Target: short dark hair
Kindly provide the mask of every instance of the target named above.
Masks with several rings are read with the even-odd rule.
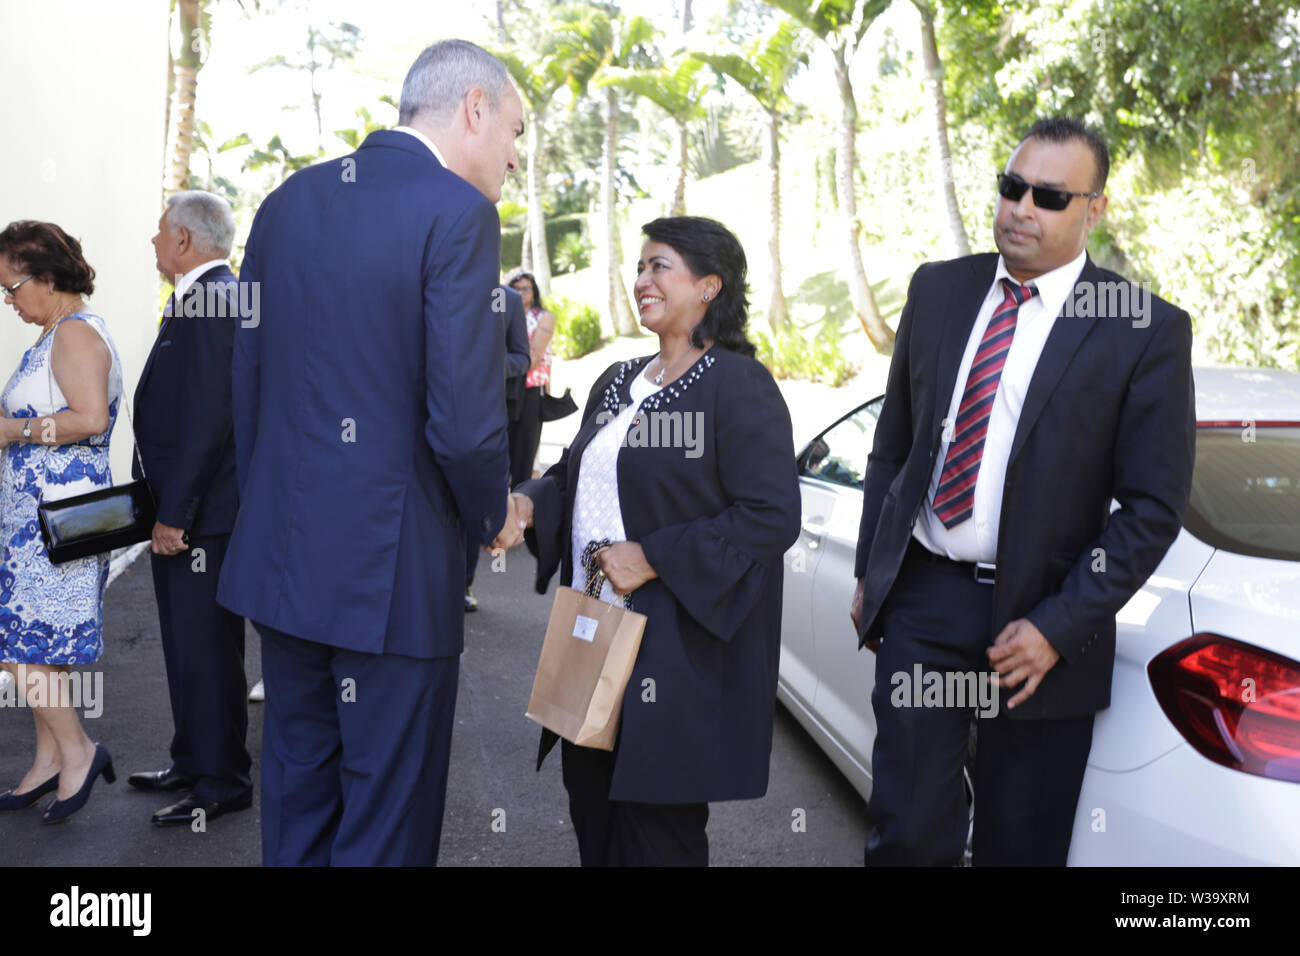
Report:
[[[755,355],[755,348],[746,335],[748,301],[746,280],[747,264],[743,248],[735,235],[718,221],[703,217],[677,216],[660,218],[642,226],[642,231],[650,240],[667,245],[679,254],[692,274],[698,277],[718,275],[723,286],[709,304],[704,316],[691,332],[691,342],[696,347],[703,347],[707,338],[729,350],[751,356]]]
[[[517,268],[509,273],[505,284],[513,288],[514,283],[522,279],[527,280],[531,286],[532,290],[532,306],[541,309],[545,308],[542,302],[542,298],[538,284],[533,274],[521,268]]]
[[[85,260],[80,242],[55,224],[31,220],[20,220],[10,223],[0,234],[0,254],[20,269],[29,273],[38,280],[52,282],[56,291],[88,295],[93,294],[95,271]]]
[[[1077,139],[1083,141],[1093,153],[1095,169],[1092,191],[1100,193],[1104,191],[1110,167],[1110,156],[1108,148],[1100,132],[1077,118],[1065,116],[1054,116],[1038,119],[1021,138],[1021,144],[1030,138],[1057,143]]]

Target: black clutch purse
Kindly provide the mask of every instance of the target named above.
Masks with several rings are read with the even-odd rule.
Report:
[[[542,422],[554,421],[565,417],[577,411],[577,406],[571,395],[571,389],[566,388],[565,393],[560,398],[544,393],[541,397],[541,409],[540,416]]]
[[[155,503],[147,482],[140,480],[38,505],[39,525],[46,550],[51,564],[58,564],[126,546],[150,539],[157,516]]]
[[[38,519],[44,545],[51,564],[59,564],[151,539],[157,516],[156,504],[146,479],[123,485],[101,488],[88,493],[38,504]],[[134,451],[142,476],[146,473],[133,435]],[[50,373],[50,407],[54,408],[51,367]],[[129,404],[125,395],[122,400],[130,421]],[[47,364],[52,367],[52,357]]]

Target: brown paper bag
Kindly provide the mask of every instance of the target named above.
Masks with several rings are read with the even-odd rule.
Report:
[[[559,586],[554,601],[529,702],[526,716],[574,744],[609,751],[613,750],[617,735],[623,698],[638,653],[646,622],[646,616],[567,587]]]

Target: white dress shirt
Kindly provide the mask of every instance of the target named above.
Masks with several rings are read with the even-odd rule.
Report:
[[[175,299],[178,307],[185,294],[194,283],[207,271],[217,266],[228,265],[228,260],[224,258],[217,258],[205,262],[186,273],[177,280],[174,287]]]
[[[406,133],[414,137],[424,144],[430,150],[441,165],[445,168],[449,168],[445,159],[437,147],[429,138],[419,131],[411,127],[405,126],[393,127],[393,131]]]
[[[943,435],[927,497],[914,525],[913,536],[929,550],[957,561],[995,563],[1004,483],[1010,453],[1026,393],[1049,334],[1086,261],[1086,251],[1069,263],[1025,283],[1039,292],[1020,306],[1016,328],[993,403],[976,483],[971,517],[949,530],[931,508],[936,493],[969,371],[992,315],[1006,298],[1002,278],[1012,279],[1000,255],[994,280],[977,315],[956,377],[945,420]]]

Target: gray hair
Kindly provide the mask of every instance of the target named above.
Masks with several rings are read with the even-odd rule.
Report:
[[[418,117],[426,117],[441,125],[446,122],[469,91],[476,87],[484,91],[492,111],[498,108],[502,92],[510,80],[504,65],[494,56],[482,48],[468,41],[453,39],[436,42],[423,50],[412,65],[403,83],[399,111],[399,125],[407,125]]]
[[[228,257],[232,249],[236,225],[232,208],[224,198],[205,191],[191,190],[172,194],[166,199],[167,220],[172,228],[182,227],[188,230],[195,246],[200,252],[210,253],[215,257]]]

